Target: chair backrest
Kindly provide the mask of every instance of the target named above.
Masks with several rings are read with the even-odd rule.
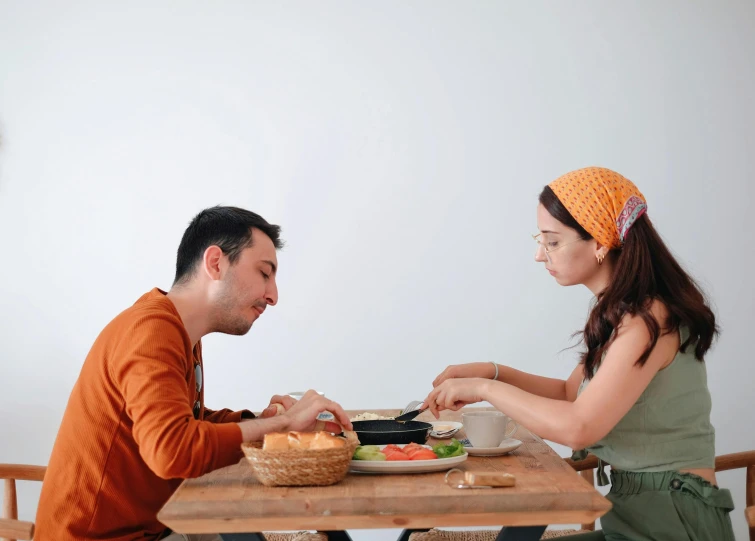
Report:
[[[725,471],[735,469],[746,468],[746,488],[745,515],[749,528],[749,537],[750,541],[755,541],[755,451],[744,452],[725,455],[717,457],[715,463],[716,471]]]
[[[46,471],[46,466],[38,466],[11,464],[0,464],[0,478],[5,480],[2,518],[0,518],[0,538],[4,538],[9,541],[26,540],[33,540],[34,530],[34,522],[18,521],[16,486],[16,480],[31,481],[43,481]]]

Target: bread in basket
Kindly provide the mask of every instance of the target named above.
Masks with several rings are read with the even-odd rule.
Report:
[[[346,438],[337,437],[325,432],[302,433],[298,432],[266,434],[264,443],[255,442],[242,444],[242,449],[258,481],[265,486],[323,486],[335,484],[344,479],[348,471],[350,462],[356,447],[360,443],[354,434],[347,434]]]

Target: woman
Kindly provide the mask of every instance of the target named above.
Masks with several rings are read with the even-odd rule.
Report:
[[[584,284],[596,297],[582,335],[586,350],[568,380],[541,377],[489,362],[449,366],[433,382],[434,389],[425,401],[436,416],[443,409],[456,410],[472,402],[487,401],[545,439],[600,457],[599,484],[609,483],[602,464],[612,466],[610,499],[614,508],[601,519],[602,531],[576,535],[570,539],[645,540],[734,540],[729,514],[733,507],[730,491],[717,488],[714,467],[714,430],[710,423],[711,402],[703,359],[718,331],[714,315],[698,287],[676,261],[646,216],[646,200],[633,183],[609,169],[591,167],[568,173],[545,187],[539,198],[536,262],[541,262],[561,286]]]

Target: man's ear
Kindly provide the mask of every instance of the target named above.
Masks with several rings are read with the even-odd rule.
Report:
[[[222,260],[224,255],[222,250],[216,245],[210,245],[205,251],[203,255],[202,266],[202,271],[212,280],[219,280],[223,273],[223,264]]]

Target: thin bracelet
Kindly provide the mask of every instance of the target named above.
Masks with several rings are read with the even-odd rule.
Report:
[[[491,361],[495,368],[495,374],[493,378],[493,380],[498,380],[499,372],[499,368],[497,364],[497,363]]]

